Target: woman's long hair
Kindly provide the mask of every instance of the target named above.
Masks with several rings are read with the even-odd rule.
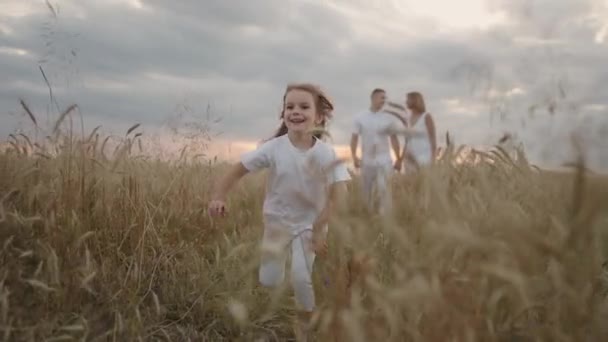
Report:
[[[415,109],[421,113],[425,113],[426,111],[426,107],[423,95],[419,92],[415,91],[414,92],[410,92],[406,94],[407,99],[412,101],[410,102],[414,103],[410,106],[410,109]]]

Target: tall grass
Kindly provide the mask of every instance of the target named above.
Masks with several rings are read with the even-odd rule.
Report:
[[[0,155],[0,338],[5,341],[136,340],[213,341],[285,340],[291,338],[291,318],[294,313],[289,286],[271,292],[257,286],[258,243],[261,233],[262,174],[246,178],[230,196],[230,217],[213,222],[205,213],[209,190],[226,166],[199,160],[166,162],[132,156],[138,137],[134,126],[113,151],[106,151],[105,138],[94,131],[77,139],[68,132],[38,143],[26,136],[11,136],[11,147]],[[607,259],[608,179],[588,174],[582,169],[571,173],[546,172],[530,167],[522,153],[512,155],[501,149],[470,154],[477,163],[453,163],[460,149],[449,145],[437,166],[416,174],[394,179],[395,213],[388,219],[366,215],[358,198],[357,179],[352,184],[345,208],[331,224],[329,256],[316,261],[314,278],[320,308],[316,319],[318,341],[364,341],[598,341],[607,339],[605,296],[606,281],[602,263]]]

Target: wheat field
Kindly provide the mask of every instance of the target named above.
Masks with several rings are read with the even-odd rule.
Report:
[[[198,159],[163,162],[132,153],[140,136],[132,128],[112,152],[106,145],[107,140],[94,131],[80,139],[59,129],[60,121],[49,137],[40,141],[25,135],[11,135],[9,148],[0,153],[0,340],[9,341],[283,341],[292,339],[293,298],[287,282],[280,290],[263,289],[257,283],[258,244],[262,230],[263,174],[248,176],[229,197],[230,216],[213,222],[205,213],[210,189],[227,165]],[[522,153],[510,154],[500,148],[471,155],[478,163],[454,162],[458,149],[450,145],[436,166],[416,175],[400,175],[394,179],[395,214],[384,218],[366,215],[359,198],[356,176],[330,227],[329,255],[316,261],[314,275],[319,311],[315,317],[317,341],[603,341],[608,339],[606,296],[608,278],[603,266],[608,257],[608,178],[585,172],[581,164],[572,172],[549,172],[530,166]]]

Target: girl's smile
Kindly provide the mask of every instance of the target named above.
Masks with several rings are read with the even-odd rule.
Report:
[[[302,117],[298,115],[291,115],[288,119],[289,122],[293,124],[299,124],[303,123],[307,121],[305,117]]]

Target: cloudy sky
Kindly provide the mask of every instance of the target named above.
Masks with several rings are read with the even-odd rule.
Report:
[[[394,101],[402,101],[406,91],[418,90],[424,94],[442,136],[448,130],[458,143],[480,145],[493,143],[503,131],[512,131],[524,142],[532,160],[552,166],[568,158],[570,131],[583,131],[589,154],[597,168],[608,166],[608,67],[608,0],[427,0],[423,1],[403,0],[119,0],[87,1],[50,0],[50,8],[44,0],[0,0],[0,133],[4,139],[12,130],[28,127],[19,99],[27,100],[41,122],[55,118],[58,110],[77,102],[88,129],[102,124],[105,132],[123,132],[134,123],[141,123],[145,132],[160,131],[170,118],[184,112],[202,118],[208,113],[223,120],[213,128],[223,134],[215,142],[235,147],[233,154],[270,135],[276,126],[282,95],[287,82],[308,81],[320,84],[334,100],[337,109],[331,131],[336,145],[346,145],[353,115],[367,107],[371,89],[383,86]],[[52,105],[39,66],[45,70],[57,102]]]

